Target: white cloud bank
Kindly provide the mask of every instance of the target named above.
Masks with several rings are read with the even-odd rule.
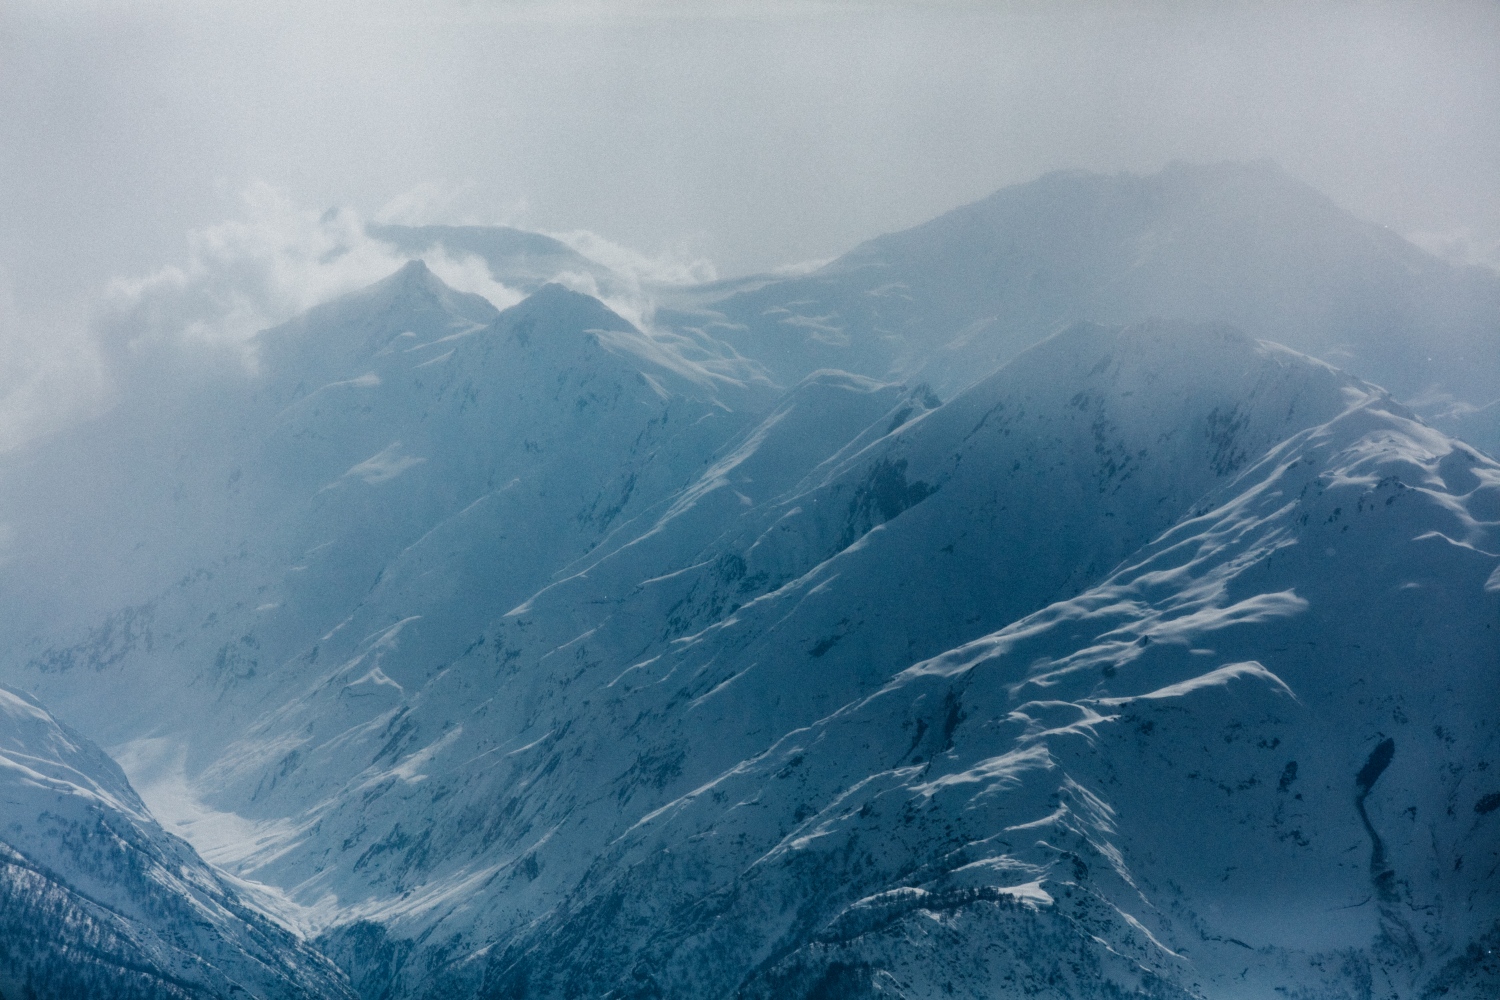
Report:
[[[101,406],[106,382],[102,360],[85,322],[57,316],[44,321],[23,315],[17,307],[9,279],[0,273],[0,452],[10,450],[79,414],[94,412]]]
[[[318,304],[371,285],[399,269],[409,257],[367,234],[362,216],[350,209],[313,210],[269,184],[255,183],[243,190],[236,218],[188,233],[185,259],[141,277],[112,279],[92,305],[93,317],[43,328],[22,318],[0,274],[0,452],[73,421],[101,413],[119,391],[157,391],[176,378],[206,377],[205,364],[217,370],[236,365],[253,370],[252,337]],[[598,298],[643,329],[651,324],[652,289],[713,281],[718,274],[709,260],[645,255],[586,230],[551,235],[610,271],[609,287],[601,287],[593,274],[560,273],[553,279]],[[501,310],[520,301],[523,293],[498,282],[483,258],[432,247],[420,257],[450,287],[482,295]],[[466,188],[421,185],[382,208],[376,218],[428,221],[470,193]]]
[[[188,262],[165,267],[144,278],[112,280],[105,294],[103,330],[125,348],[139,350],[154,342],[183,342],[225,346],[244,345],[259,331],[275,325],[313,306],[372,284],[398,269],[407,260],[387,244],[367,236],[360,216],[345,208],[319,213],[302,207],[271,186],[259,182],[243,191],[241,217],[190,233]],[[429,267],[450,286],[485,296],[500,309],[520,301],[520,294],[493,280],[484,262],[475,256],[454,258],[439,249],[422,255]]]
[[[273,186],[256,182],[242,191],[238,217],[188,234],[186,259],[142,277],[112,279],[90,306],[72,317],[31,318],[18,311],[10,282],[0,273],[0,451],[7,451],[69,423],[102,413],[119,391],[150,390],[171,369],[188,378],[202,372],[202,365],[254,364],[248,345],[257,332],[278,324],[311,307],[372,284],[399,269],[408,258],[366,234],[362,218],[348,209],[319,212],[303,207]],[[494,280],[482,259],[434,250],[421,255],[432,271],[453,288],[482,295],[502,309],[519,302],[523,295]]]

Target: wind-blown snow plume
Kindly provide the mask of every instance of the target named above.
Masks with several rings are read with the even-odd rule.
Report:
[[[705,258],[682,259],[674,255],[651,256],[586,230],[576,230],[549,234],[578,252],[637,284],[688,285],[717,280],[718,274],[713,262]]]
[[[107,409],[121,394],[150,393],[254,368],[253,335],[316,305],[373,283],[397,270],[410,256],[367,234],[361,215],[349,209],[311,210],[267,183],[254,183],[241,192],[239,213],[232,219],[189,233],[187,258],[143,276],[114,278],[76,323],[39,323],[19,313],[7,284],[0,279],[0,452]],[[452,288],[481,294],[500,309],[517,303],[523,295],[496,280],[481,258],[433,246],[417,255]]]
[[[654,317],[656,306],[653,288],[688,286],[715,281],[719,275],[713,263],[705,258],[688,259],[674,255],[651,256],[587,230],[574,230],[548,234],[583,256],[607,268],[618,280],[609,287],[602,287],[595,275],[584,273],[563,273],[556,276],[557,281],[575,291],[598,298],[616,312],[640,328],[648,330],[655,326]]]
[[[350,209],[331,209],[320,216],[269,185],[256,182],[242,193],[242,216],[189,234],[189,259],[184,265],[169,265],[143,278],[114,280],[106,291],[105,335],[132,349],[153,341],[193,341],[225,345],[241,345],[257,332],[322,302],[370,284],[397,269],[406,260],[388,244],[368,237],[360,216]],[[472,256],[455,258],[435,248],[423,256],[428,266],[454,288],[484,295],[501,309],[515,303],[521,296],[492,279],[482,261]]]

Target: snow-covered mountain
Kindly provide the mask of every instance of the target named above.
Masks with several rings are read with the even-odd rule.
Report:
[[[495,996],[604,994],[649,976],[648,995],[867,996],[885,995],[1238,996],[1485,995],[1497,982],[1500,935],[1500,788],[1493,776],[1500,640],[1500,466],[1420,425],[1376,391],[1343,386],[1341,413],[1292,435],[1210,494],[1176,525],[1091,589],[899,673],[873,692],[712,774],[692,776],[610,843],[573,896],[489,963],[487,987]],[[689,715],[702,705],[664,693],[657,702]]]
[[[687,291],[647,330],[539,275],[529,298],[506,311],[447,287],[420,263],[259,336],[242,357],[181,362],[143,348],[129,362],[153,390],[127,396],[108,418],[0,458],[0,680],[32,692],[115,756],[161,823],[197,848],[184,866],[298,929],[253,953],[279,970],[336,962],[361,997],[1050,996],[1487,996],[1500,986],[1500,785],[1492,780],[1500,702],[1500,466],[1353,374],[1217,322],[1225,317],[1369,373],[1390,365],[1452,415],[1485,390],[1488,368],[1462,352],[1495,341],[1485,283],[1353,221],[1272,169],[1174,168],[1153,179],[1057,174],[865,247],[811,277]],[[492,267],[553,251],[502,232],[388,232],[392,240],[494,242]],[[85,769],[152,843],[170,843],[102,752]],[[33,855],[53,843],[40,808],[16,813]],[[109,924],[123,948],[154,948],[147,931]],[[131,887],[138,865],[86,876]],[[1412,352],[1442,342],[1429,371]]]
[[[254,373],[235,372],[177,402],[165,436],[156,436],[149,403],[120,412],[102,434],[87,428],[18,457],[3,486],[12,568],[0,593],[12,621],[29,623],[27,643],[7,653],[47,702],[110,744],[138,737],[161,697],[186,699],[177,707],[191,713],[207,697],[252,702],[263,692],[285,695],[275,673],[343,622],[346,635],[361,624],[360,607],[385,628],[383,595],[401,592],[406,619],[432,603],[459,617],[428,625],[439,645],[468,645],[470,625],[510,608],[546,581],[553,569],[585,553],[634,511],[690,480],[718,443],[739,429],[767,391],[686,359],[671,343],[643,335],[593,300],[551,285],[501,315],[479,297],[451,291],[418,262],[368,290],[261,335]],[[37,578],[55,580],[66,595],[36,589]],[[141,687],[142,670],[161,687]]]
[[[90,741],[58,723],[35,700],[0,687],[0,995],[20,997],[201,998],[235,996],[261,998],[352,998],[354,994],[332,963],[260,913],[249,899],[255,889],[236,883],[202,861],[188,844],[160,829],[115,763]]]
[[[324,827],[359,830],[338,867],[423,904],[385,910],[380,933],[429,942],[403,959],[402,989],[526,995],[602,995],[631,986],[646,995],[813,994],[828,976],[898,983],[907,995],[938,995],[964,947],[983,954],[1009,933],[1056,946],[1032,966],[1022,950],[966,984],[987,996],[1011,974],[1040,984],[1070,960],[1092,977],[1178,996],[1231,987],[1222,953],[1185,963],[1162,955],[1196,953],[1202,936],[1251,941],[1260,984],[1316,988],[1334,950],[1353,965],[1324,979],[1337,992],[1389,965],[1401,996],[1435,975],[1460,975],[1464,945],[1494,930],[1497,847],[1474,768],[1492,754],[1499,642],[1492,629],[1433,629],[1434,613],[1495,625],[1493,532],[1500,468],[1414,422],[1378,392],[1310,360],[1219,330],[1156,327],[1120,332],[1083,327],[1059,336],[950,403],[899,426],[833,466],[877,471],[908,457],[907,501],[859,523],[858,473],[841,495],[826,472],[750,521],[757,526],[678,559],[675,573],[659,564],[674,518],[511,613],[402,717],[423,782],[393,781],[397,761],[368,770],[359,807],[347,793]],[[1374,903],[1327,936],[1269,933],[1266,923],[1341,923],[1323,912],[1374,894],[1365,816],[1378,797],[1390,816],[1413,803],[1428,822],[1404,829],[1410,905],[1444,910],[1409,953],[1387,951]],[[976,542],[996,578],[1047,579],[1070,597],[1047,608],[1043,592],[996,636],[903,671],[914,656],[988,629],[945,608],[983,580],[972,570],[945,577],[922,563],[1011,518],[1021,530]],[[1147,535],[1182,522],[1111,575],[1104,556],[1089,577],[1071,532],[1047,532],[1072,490],[1107,501],[1100,520],[1139,518]],[[983,914],[974,941],[902,955],[909,925],[874,944],[863,936],[906,913],[921,926],[934,918],[935,913],[975,905]],[[1416,729],[1407,785],[1359,797],[1354,779],[1399,716]],[[1331,545],[1303,534],[1344,534],[1344,509],[1364,511],[1411,488],[1413,512]],[[1075,856],[1119,883],[1088,895],[1085,915],[1053,906],[1078,880]],[[819,552],[817,526],[796,524],[815,505],[859,527]],[[963,662],[1025,635],[1010,676]],[[860,959],[823,947],[840,919],[862,928]],[[1304,787],[1320,786],[1316,811],[1266,795],[1297,780],[1299,753]],[[699,502],[734,491],[732,470],[718,469],[687,494]],[[1418,689],[1400,668],[1425,643],[1435,690]],[[350,954],[374,932],[364,923],[328,935],[334,954]],[[1422,849],[1428,836],[1468,854],[1469,875],[1438,875],[1455,857]],[[1182,860],[1210,823],[1223,846],[1202,864]],[[1333,652],[1287,654],[1287,645],[1330,630]],[[1339,545],[1376,563],[1324,575]],[[1210,697],[1258,683],[1272,692],[1256,703]],[[1281,583],[1242,592],[1270,555]],[[1440,767],[1455,776],[1439,797],[1419,776]],[[1393,544],[1438,549],[1423,571]],[[1253,859],[1265,867],[1237,882],[1224,877]],[[698,612],[677,635],[668,609]],[[1373,665],[1350,647],[1394,651]],[[1013,479],[1011,497],[973,493]],[[1189,833],[1156,812],[1181,807]],[[629,587],[622,563],[649,558]],[[1133,799],[1113,788],[1134,767]],[[733,454],[771,437],[758,428]]]
[[[839,368],[879,378],[922,378],[944,393],[965,385],[1054,331],[1080,320],[1125,325],[1156,317],[1223,323],[1328,360],[1407,399],[1421,394],[1479,407],[1500,399],[1500,370],[1493,347],[1500,335],[1500,276],[1487,269],[1452,267],[1381,227],[1355,218],[1270,163],[1204,165],[1176,164],[1150,176],[1063,171],[1012,187],[914,228],[874,239],[809,275],[754,284],[726,295],[707,288],[690,307],[670,317],[685,327],[704,328],[764,362],[788,386],[816,367]],[[1500,448],[1486,424],[1485,447]]]

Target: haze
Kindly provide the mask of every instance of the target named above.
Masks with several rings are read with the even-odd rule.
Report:
[[[245,215],[247,190],[284,215],[342,206],[363,219],[506,223],[548,232],[595,234],[681,276],[733,275],[821,258],[1056,167],[1149,172],[1172,160],[1272,159],[1353,210],[1462,262],[1500,262],[1500,9],[1491,4],[1153,5],[914,3],[777,4],[365,3],[300,4],[62,3],[3,0],[0,9],[0,348],[7,421],[25,423],[88,380],[88,324],[110,279],[146,277],[189,258],[188,235]]]

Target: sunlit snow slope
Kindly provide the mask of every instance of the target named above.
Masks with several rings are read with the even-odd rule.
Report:
[[[974,389],[819,469],[744,529],[697,549],[690,530],[675,574],[658,563],[674,518],[511,613],[404,715],[424,780],[416,785],[372,761],[365,802],[329,814],[364,876],[410,899],[439,884],[420,911],[393,904],[381,933],[359,924],[327,941],[346,961],[403,955],[402,988],[501,995],[808,995],[943,994],[949,985],[982,997],[1011,986],[1079,997],[1145,987],[1156,995],[1257,995],[1276,986],[1354,997],[1368,980],[1412,996],[1438,981],[1492,983],[1499,841],[1489,784],[1498,706],[1500,468],[1421,425],[1377,391],[1310,360],[1223,330],[1155,326],[1121,332],[1082,326],[1046,343]],[[937,651],[985,629],[943,610],[983,578],[922,567],[976,546],[995,577],[1042,581],[999,632],[904,670],[914,643]],[[1089,548],[1089,519],[1068,514],[1070,496],[1151,543],[1132,553]],[[903,502],[880,511],[859,485],[904,458]],[[686,494],[700,504],[734,492],[732,468]],[[665,626],[663,606],[700,617],[687,635]],[[382,935],[409,939],[419,926],[438,929],[410,955]],[[609,600],[592,589],[595,576],[622,581]],[[633,586],[623,586],[634,549],[646,563]]]

